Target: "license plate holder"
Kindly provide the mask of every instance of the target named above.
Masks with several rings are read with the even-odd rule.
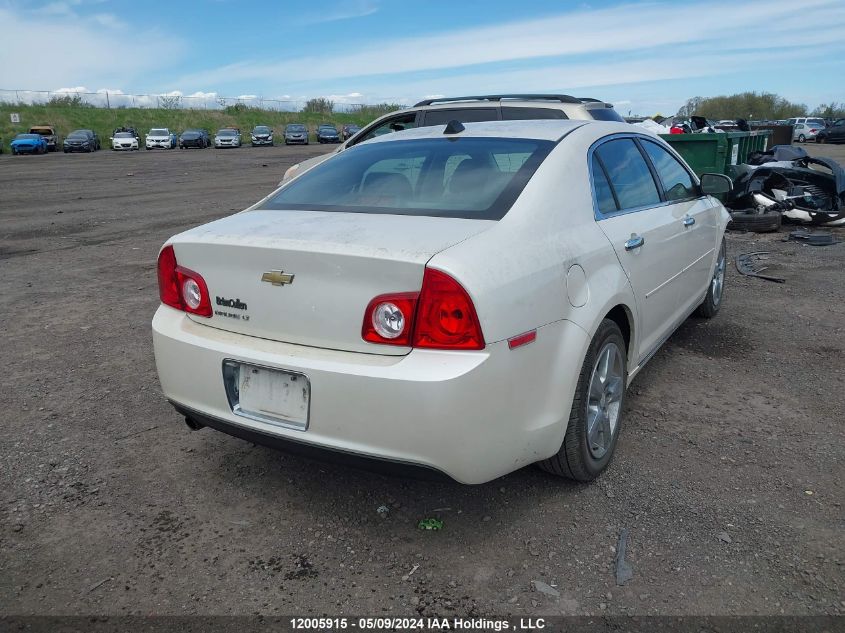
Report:
[[[307,376],[301,373],[226,359],[223,364],[223,377],[229,404],[234,414],[249,419],[267,424],[304,431],[308,426],[310,407],[310,382]]]

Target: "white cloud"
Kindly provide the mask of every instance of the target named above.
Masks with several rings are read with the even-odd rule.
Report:
[[[73,9],[79,2],[54,2],[36,11],[20,11],[0,2],[0,22],[3,26],[3,45],[0,49],[0,86],[7,87],[48,88],[73,82],[107,85],[117,81],[126,82],[140,77],[143,73],[172,65],[184,49],[182,42],[171,33],[164,34],[129,28],[109,14],[98,14],[93,17],[81,17],[75,14]],[[31,35],[38,32],[38,45],[34,49]]]
[[[772,42],[773,25],[781,23],[795,29],[792,19],[795,9],[793,0],[757,0],[741,3],[723,1],[718,3],[689,2],[683,5],[650,4],[628,5],[596,10],[587,9],[536,19],[393,40],[384,40],[341,55],[333,53],[275,62],[243,61],[184,77],[182,82],[208,85],[230,80],[254,81],[270,76],[296,76],[299,69],[307,66],[310,75],[330,79],[465,68],[472,66],[505,62],[516,63],[547,58],[595,54],[605,58],[616,53],[622,60],[631,52],[650,51],[653,62],[671,64],[676,48],[693,45],[707,45],[713,50],[743,46],[787,46],[801,42],[794,39]],[[815,29],[806,44],[841,35],[845,20],[840,0],[806,0],[802,5],[802,27]]]
[[[320,13],[313,13],[293,21],[293,23],[302,26],[326,23],[364,17],[376,13],[379,9],[379,3],[374,0],[347,0],[339,4]]]

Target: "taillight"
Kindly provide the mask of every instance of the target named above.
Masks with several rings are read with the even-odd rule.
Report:
[[[393,293],[378,296],[369,303],[365,312],[362,333],[363,340],[374,343],[435,349],[457,349],[474,350],[483,349],[485,345],[478,318],[470,297],[461,285],[450,276],[442,272],[426,268],[420,292]]]
[[[212,312],[210,298],[206,284],[202,276],[194,271],[178,265],[172,244],[163,248],[158,259],[158,280],[161,300],[164,304],[179,310],[205,317],[212,317]]]
[[[426,268],[417,308],[417,313],[414,326],[413,346],[422,348],[479,350],[484,348],[485,344],[480,325],[473,303],[466,291],[459,283],[446,273]]]
[[[408,292],[382,295],[377,297],[370,302],[366,310],[362,330],[362,337],[368,342],[405,346],[410,345],[412,328],[417,301],[419,293]]]

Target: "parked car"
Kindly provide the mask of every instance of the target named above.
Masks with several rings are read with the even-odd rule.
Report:
[[[134,127],[123,127],[123,126],[114,129],[112,136],[114,136],[119,133],[130,133],[133,137],[137,138],[140,146],[141,136]]]
[[[59,136],[54,126],[50,125],[40,125],[38,126],[34,126],[30,128],[29,133],[42,135],[47,143],[48,151],[53,152],[57,151],[59,143]]]
[[[339,146],[335,151],[340,152],[359,143],[380,135],[417,127],[441,125],[456,119],[462,123],[479,121],[508,120],[560,119],[624,121],[623,117],[613,109],[612,104],[593,98],[550,94],[499,94],[491,95],[429,99],[421,101],[411,108],[394,112],[381,116]],[[284,173],[282,182],[297,176],[330,157],[330,152],[293,165]]]
[[[46,154],[48,150],[48,145],[43,136],[37,133],[23,133],[16,135],[10,144],[12,155],[28,153],[29,154]]]
[[[361,127],[355,124],[346,124],[342,126],[341,131],[342,140],[346,141],[350,138],[355,134],[361,130]]]
[[[139,139],[131,132],[117,132],[111,137],[112,149],[115,151],[139,151]]]
[[[831,126],[818,131],[815,139],[817,143],[841,143],[845,142],[845,119],[838,119]]]
[[[802,143],[816,139],[817,133],[825,128],[817,124],[805,123],[798,123],[793,126],[793,135],[792,140]]]
[[[300,144],[309,145],[309,135],[307,127],[302,124],[289,124],[285,126],[284,136],[286,145],[295,144]]]
[[[234,128],[224,128],[217,131],[214,140],[214,144],[215,148],[234,147],[241,147],[241,136],[240,131]]]
[[[256,125],[251,132],[251,143],[252,147],[261,146],[273,146],[273,132],[270,127],[262,125]]]
[[[190,129],[183,132],[179,138],[179,148],[184,149],[194,147],[203,149],[209,147],[210,144],[210,140],[206,131],[201,129]]]
[[[622,122],[509,121],[439,126],[384,135],[336,155],[293,180],[247,210],[171,237],[159,252],[158,273],[161,303],[152,322],[155,357],[163,393],[194,430],[206,426],[258,443],[436,470],[464,483],[482,483],[534,462],[551,472],[581,481],[591,481],[608,466],[620,434],[626,387],[686,316],[714,317],[722,306],[726,263],[724,231],[730,216],[714,195],[731,189],[729,177],[706,173],[700,180],[664,140]]]
[[[336,127],[331,124],[320,124],[316,131],[316,136],[318,143],[340,143],[341,141],[339,133]]]
[[[806,124],[810,124],[818,126],[818,128],[822,129],[826,127],[826,123],[824,119],[819,117],[794,117],[788,119],[786,124],[795,126],[801,123]]]
[[[99,149],[99,139],[93,131],[83,129],[73,131],[63,140],[63,153],[78,152],[93,152]]]
[[[177,141],[175,133],[173,133],[167,128],[151,128],[147,134],[145,140],[145,146],[147,150],[156,149],[175,149]]]

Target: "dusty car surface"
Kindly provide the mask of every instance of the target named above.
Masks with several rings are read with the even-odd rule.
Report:
[[[163,392],[194,429],[207,426],[259,443],[324,451],[439,471],[463,483],[482,483],[534,462],[559,475],[589,482],[607,467],[618,441],[626,386],[673,331],[693,312],[711,318],[721,308],[726,260],[723,234],[729,215],[711,193],[724,193],[731,185],[726,176],[707,174],[699,180],[666,142],[623,123],[573,121],[501,121],[463,125],[456,121],[379,137],[337,155],[290,182],[245,211],[174,236],[162,247],[157,264],[161,303],[152,321],[155,357]]]
[[[498,120],[574,119],[579,120],[600,120],[624,122],[624,118],[616,112],[611,104],[589,97],[575,97],[568,95],[542,94],[498,94],[476,96],[435,98],[423,100],[412,107],[383,115],[347,139],[335,151],[340,152],[359,143],[381,135],[413,128],[445,124],[453,119],[463,123]],[[291,166],[283,175],[282,183],[297,176],[328,158],[331,154],[324,154]]]

